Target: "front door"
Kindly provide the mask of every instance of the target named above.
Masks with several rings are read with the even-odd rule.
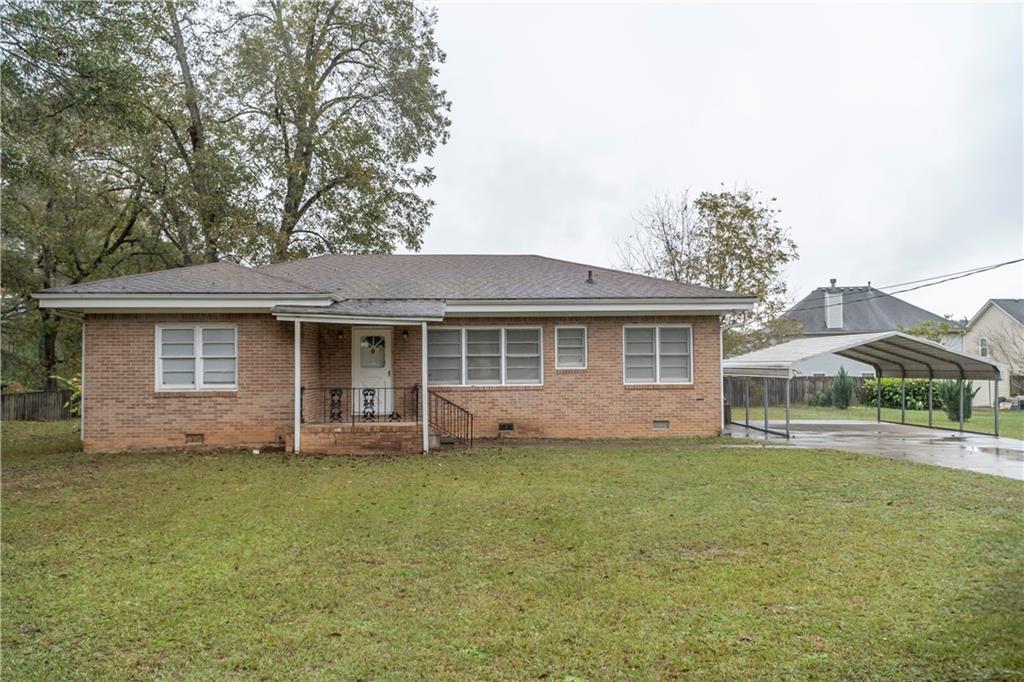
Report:
[[[352,336],[352,351],[353,411],[365,421],[374,421],[382,416],[387,417],[392,411],[393,398],[392,383],[392,329],[361,329],[355,326]]]

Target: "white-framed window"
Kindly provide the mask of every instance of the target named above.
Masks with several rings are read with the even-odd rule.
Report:
[[[542,331],[540,327],[467,327],[463,328],[439,327],[428,329],[428,384],[437,386],[454,385],[476,386],[528,384],[539,385],[543,383],[543,354]]]
[[[690,325],[623,325],[623,375],[625,384],[691,384],[693,375],[692,330]]]
[[[987,337],[981,337],[979,341],[979,355],[983,358],[988,357],[989,353],[989,345]]]
[[[156,325],[156,390],[233,390],[237,388],[237,328],[232,325]]]
[[[555,326],[556,369],[587,369],[587,328],[583,326]]]

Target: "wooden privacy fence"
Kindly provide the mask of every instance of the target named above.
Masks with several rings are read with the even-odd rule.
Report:
[[[742,406],[744,402],[744,385],[749,380],[749,400],[751,406],[763,406],[763,397],[764,379],[758,378],[724,377],[725,399],[733,406]],[[804,376],[792,378],[790,388],[790,401],[792,405],[807,404],[810,396],[816,392],[829,392],[833,377],[822,377]],[[767,380],[768,388],[768,403],[772,406],[780,406],[785,404],[786,383],[784,379],[771,378]],[[859,404],[857,398],[862,392],[866,377],[850,376],[853,383],[853,404]]]
[[[68,390],[24,393],[4,393],[0,399],[0,418],[4,421],[49,421],[75,418],[71,408],[64,406],[71,400],[72,392]]]

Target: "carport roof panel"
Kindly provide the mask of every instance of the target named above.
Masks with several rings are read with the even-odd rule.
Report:
[[[992,380],[998,377],[998,368],[990,362],[952,350],[940,344],[898,332],[871,333],[801,338],[723,361],[723,374],[728,376],[767,377],[790,378],[798,374],[795,368],[798,363],[825,354],[834,354],[871,365],[885,377]]]

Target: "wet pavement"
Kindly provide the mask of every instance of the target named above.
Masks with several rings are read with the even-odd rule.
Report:
[[[842,450],[983,473],[1020,480],[1024,480],[1024,441],[1010,438],[945,431],[905,425],[858,421],[792,421],[790,446]],[[728,435],[741,438],[764,439],[764,433],[733,424],[728,427]],[[784,430],[784,422],[770,421],[769,428]],[[773,443],[785,444],[785,438],[772,435],[767,440]]]

